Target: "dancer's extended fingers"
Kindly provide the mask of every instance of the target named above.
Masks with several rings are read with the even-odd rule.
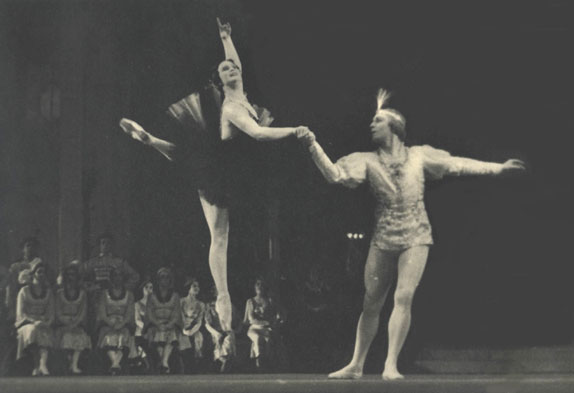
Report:
[[[512,160],[514,164],[515,165],[520,169],[526,169],[526,163],[523,161],[519,159],[514,159]]]
[[[511,159],[506,162],[507,167],[513,169],[522,170],[526,169],[526,165],[524,161],[517,159]]]
[[[230,23],[222,23],[219,17],[216,17],[218,26],[221,36],[227,36],[231,35],[231,27]]]

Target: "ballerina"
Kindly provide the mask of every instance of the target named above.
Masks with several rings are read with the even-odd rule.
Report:
[[[433,244],[431,229],[423,200],[425,175],[438,180],[445,175],[496,175],[525,169],[525,164],[520,160],[512,159],[500,164],[452,156],[448,152],[428,146],[405,146],[404,141],[406,134],[406,120],[400,112],[390,108],[383,108],[389,97],[385,90],[380,89],[377,99],[377,110],[370,126],[373,142],[378,146],[376,151],[354,153],[342,158],[333,164],[317,142],[313,133],[304,134],[300,139],[309,149],[312,159],[328,182],[340,184],[353,189],[367,181],[376,200],[375,225],[364,272],[365,293],[362,312],[358,322],[354,352],[351,362],[340,370],[329,374],[329,378],[340,379],[356,379],[361,377],[367,353],[379,327],[379,315],[395,275],[397,280],[394,296],[394,305],[388,327],[388,350],[382,377],[385,381],[405,378],[397,369],[397,360],[410,326],[413,296],[422,276],[427,260],[429,246]]]
[[[269,127],[273,119],[268,110],[253,105],[248,101],[243,88],[242,67],[239,57],[231,39],[231,27],[229,23],[224,24],[217,18],[218,27],[226,58],[218,65],[213,77],[213,83],[170,106],[168,112],[171,123],[168,127],[183,129],[184,133],[194,139],[195,146],[190,146],[193,151],[185,153],[182,143],[174,143],[155,137],[134,121],[122,118],[120,125],[124,131],[137,140],[156,149],[171,161],[190,153],[193,163],[193,176],[196,182],[203,212],[210,230],[211,240],[209,255],[209,265],[217,290],[216,310],[220,317],[223,330],[231,332],[231,313],[232,308],[227,279],[227,256],[229,225],[229,205],[244,197],[246,192],[253,196],[255,190],[243,181],[246,175],[256,177],[256,173],[262,165],[258,158],[253,145],[253,141],[269,141],[282,139],[295,135],[299,137],[310,131],[305,127]]]

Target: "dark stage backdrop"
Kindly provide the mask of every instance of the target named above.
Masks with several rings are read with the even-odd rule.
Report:
[[[124,115],[152,128],[170,104],[203,85],[223,54],[214,17],[231,22],[233,38],[244,64],[245,85],[251,100],[272,110],[278,125],[309,125],[333,160],[354,151],[371,149],[368,130],[378,86],[394,90],[393,105],[407,116],[408,142],[444,148],[453,154],[494,161],[515,157],[528,161],[528,174],[513,178],[452,178],[428,185],[426,200],[436,240],[415,303],[411,349],[427,344],[491,346],[561,344],[572,340],[574,304],[572,287],[571,224],[571,147],[573,91],[572,31],[573,5],[566,1],[430,1],[102,1],[0,1],[0,14],[2,222],[0,248],[5,265],[17,258],[17,240],[34,231],[41,237],[44,257],[54,266],[90,255],[95,236],[104,229],[116,232],[119,252],[144,274],[166,264],[175,267],[179,273],[199,275],[204,288],[211,285],[207,263],[209,237],[192,180],[184,169],[122,135],[117,123]],[[348,354],[361,300],[361,274],[374,207],[366,189],[351,191],[327,185],[301,147],[291,140],[269,144],[268,165],[274,175],[265,189],[278,208],[280,258],[276,266],[267,260],[264,220],[244,221],[245,212],[238,212],[230,247],[230,279],[237,306],[242,309],[255,274],[269,274],[276,278],[276,292],[291,314],[291,340],[297,349],[297,337],[320,337],[326,346]],[[307,315],[304,285],[313,269],[329,284],[328,314]],[[347,232],[366,232],[367,239],[348,241]],[[253,222],[261,224],[261,231],[250,231]]]

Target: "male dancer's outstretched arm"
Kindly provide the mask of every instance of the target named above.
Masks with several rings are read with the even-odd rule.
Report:
[[[316,140],[314,133],[310,131],[297,134],[298,139],[308,148],[312,158],[317,167],[327,181],[332,184],[340,184],[350,188],[354,188],[365,181],[367,176],[366,169],[366,165],[360,160],[356,160],[355,174],[350,174],[346,165],[341,164],[341,161],[333,163]],[[390,179],[387,174],[381,174],[383,184],[387,191],[395,194],[396,188]],[[354,153],[347,157],[352,158],[353,156],[362,153]]]

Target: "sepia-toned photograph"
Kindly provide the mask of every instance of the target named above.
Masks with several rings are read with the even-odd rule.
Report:
[[[571,251],[574,194],[570,140],[574,131],[574,2],[562,0],[0,0],[0,392],[5,393],[93,393],[266,392],[553,393],[574,391],[574,258]]]

